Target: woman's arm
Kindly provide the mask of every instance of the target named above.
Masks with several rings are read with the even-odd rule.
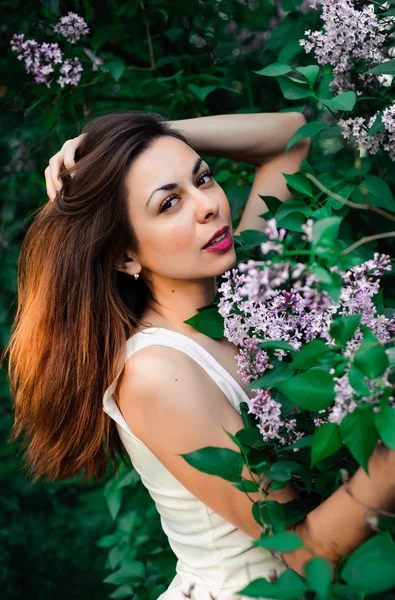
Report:
[[[379,516],[379,512],[373,509],[373,507],[382,511],[393,511],[395,507],[395,452],[379,442],[369,460],[368,467],[369,475],[360,467],[346,485],[339,488],[332,495],[297,524],[294,530],[313,551],[318,555],[328,559],[336,566],[342,557],[352,552],[361,544],[375,533],[366,518]],[[289,553],[284,553],[283,556],[288,566],[303,575],[304,563],[311,558],[312,554],[305,549]]]
[[[241,230],[250,229],[263,230],[266,223],[259,215],[269,210],[259,195],[275,196],[282,201],[291,197],[283,173],[293,173],[298,170],[302,161],[308,154],[311,142],[309,138],[293,146],[289,152],[285,153],[286,144],[290,138],[306,121],[304,115],[295,111],[286,113],[267,113],[218,115],[173,121],[170,123],[185,134],[190,145],[198,152],[250,163],[256,167],[253,184],[240,222],[234,233],[239,234]]]
[[[208,446],[236,449],[224,430],[235,435],[243,426],[242,417],[232,406],[221,391],[188,356],[173,349],[151,346],[133,355],[127,362],[119,393],[119,402],[121,411],[132,430],[188,490],[225,519],[255,539],[260,539],[261,529],[251,513],[251,501],[263,500],[263,495],[255,491],[247,495],[238,491],[229,481],[197,471],[179,455]],[[350,480],[348,486],[355,499],[341,487],[294,528],[314,554],[303,548],[282,555],[291,568],[303,575],[304,564],[316,554],[332,561],[335,567],[341,557],[349,553],[372,535],[372,531],[365,517],[376,514],[369,506],[389,511],[395,506],[395,452],[378,443],[369,463],[369,475],[360,467]],[[270,492],[267,499],[285,503],[298,496],[289,481],[285,489]],[[249,481],[254,479],[245,466],[242,476]]]
[[[306,121],[304,114],[297,112],[289,112],[285,113],[225,114],[170,121],[171,125],[186,135],[188,142],[197,152],[231,159],[246,162],[258,167],[264,162],[283,152],[289,139]]]

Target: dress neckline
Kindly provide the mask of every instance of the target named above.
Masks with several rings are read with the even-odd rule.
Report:
[[[153,326],[141,330],[134,335],[145,332],[150,331],[154,329],[159,330],[170,333],[171,335],[180,336],[183,338],[185,338],[201,351],[205,355],[207,360],[212,363],[215,367],[225,379],[230,379],[237,391],[244,397],[244,401],[248,403],[250,399],[245,391],[238,382],[222,365],[218,360],[213,357],[209,351],[200,344],[193,339],[186,335],[163,327],[157,326]],[[132,339],[133,337],[128,339]]]

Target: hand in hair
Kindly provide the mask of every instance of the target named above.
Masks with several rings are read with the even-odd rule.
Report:
[[[85,134],[82,134],[74,138],[67,140],[63,145],[60,151],[58,152],[50,158],[49,163],[44,172],[46,183],[47,194],[50,201],[54,201],[57,194],[61,189],[62,185],[62,182],[59,176],[60,171],[63,164],[66,169],[69,169],[75,165],[75,153]]]

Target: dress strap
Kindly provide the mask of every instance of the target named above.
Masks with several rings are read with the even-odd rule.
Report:
[[[239,384],[221,364],[204,348],[192,339],[183,334],[159,327],[152,327],[140,331],[127,340],[126,344],[125,361],[137,351],[152,345],[160,345],[170,347],[181,351],[197,362],[219,387],[235,410],[240,413],[239,402],[248,400],[247,394]],[[131,431],[117,405],[113,396],[119,376],[122,372],[122,368],[106,391],[103,400],[103,408],[122,428],[135,437]]]

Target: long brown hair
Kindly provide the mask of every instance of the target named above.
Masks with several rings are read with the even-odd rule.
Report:
[[[137,242],[127,211],[127,196],[124,183],[126,174],[134,159],[160,136],[169,135],[188,142],[161,114],[138,111],[110,113],[91,120],[83,130],[86,135],[76,154],[76,167],[73,177],[62,170],[63,189],[53,203],[48,203],[39,209],[23,240],[18,262],[18,306],[9,341],[2,358],[9,352],[8,378],[15,409],[15,417],[10,442],[23,433],[24,462],[34,482],[42,475],[48,482],[82,475],[84,484],[91,478],[97,482],[106,472],[110,457],[116,469],[117,452],[123,457],[124,452],[114,422],[103,410],[102,401],[105,390],[116,375],[124,358],[125,342],[135,331],[151,293],[142,277],[137,280],[117,270],[114,265],[126,250],[138,251]]]

